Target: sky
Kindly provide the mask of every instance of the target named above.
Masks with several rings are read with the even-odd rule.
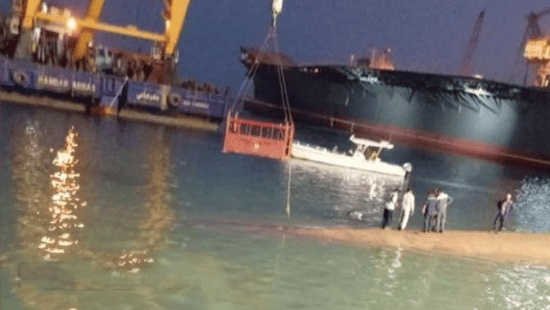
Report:
[[[286,0],[278,24],[278,41],[281,50],[301,63],[346,63],[352,55],[363,57],[372,48],[391,47],[396,69],[449,74],[455,74],[464,54],[476,20],[482,9],[486,10],[478,45],[472,61],[473,73],[481,74],[486,78],[507,82],[521,82],[524,72],[524,64],[516,64],[516,57],[522,36],[527,25],[525,16],[531,11],[538,12],[550,7],[550,2],[538,0],[462,0],[458,1],[424,0],[406,1],[402,0]],[[240,46],[260,46],[264,40],[270,25],[270,0],[192,0],[187,20],[180,40],[179,75],[214,84],[220,87],[229,86],[235,93],[244,81],[245,70],[238,60]],[[163,4],[162,0],[106,0],[101,21],[122,25],[131,24],[147,30],[162,32],[163,22],[161,15]],[[95,41],[108,45],[148,52],[150,43],[98,34]],[[74,7],[77,14],[86,15],[87,0],[56,0],[48,2]],[[540,26],[545,32],[550,30],[550,14],[538,20]],[[1,0],[3,13],[11,0]]]

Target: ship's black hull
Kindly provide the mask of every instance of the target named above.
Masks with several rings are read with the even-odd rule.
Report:
[[[382,71],[350,66],[286,66],[284,70],[290,104],[294,115],[299,119],[371,135],[399,142],[507,162],[531,163],[550,167],[550,89],[529,88],[472,78],[398,71]],[[281,106],[281,94],[275,66],[261,63],[254,77],[255,99]],[[246,104],[253,109],[259,109],[261,104]]]

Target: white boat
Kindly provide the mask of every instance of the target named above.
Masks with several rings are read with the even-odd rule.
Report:
[[[335,147],[332,151],[322,147],[305,144],[295,141],[292,146],[292,157],[299,159],[322,163],[324,164],[379,173],[399,177],[404,177],[412,171],[412,167],[408,162],[401,166],[400,165],[383,162],[380,157],[381,152],[386,149],[392,149],[394,145],[386,141],[374,141],[366,139],[357,138],[353,135],[349,138],[355,145],[355,149],[346,153],[338,151]]]

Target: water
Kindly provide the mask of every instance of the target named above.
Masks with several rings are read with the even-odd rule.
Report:
[[[380,225],[384,195],[400,182],[358,171],[341,171],[314,164],[295,161],[284,163],[252,157],[220,153],[221,139],[220,134],[193,131],[0,104],[1,266],[1,309],[412,309],[550,309],[550,273],[545,266],[504,264],[442,255],[384,248],[352,246],[294,238],[278,228],[284,225],[374,227]],[[545,172],[507,167],[487,162],[397,147],[385,155],[386,160],[399,163],[410,162],[414,168],[412,183],[416,196],[417,212],[428,190],[439,186],[456,199],[448,210],[448,229],[490,229],[496,210],[496,201],[507,191],[514,193],[518,206],[506,229],[538,233],[550,231],[550,176]],[[347,137],[315,128],[299,127],[298,138],[330,147],[335,143],[345,147]],[[368,218],[362,222],[349,218],[347,212],[355,210],[364,211]],[[291,215],[286,214],[289,165],[291,173],[290,201]],[[409,221],[412,229],[422,227],[418,213]]]

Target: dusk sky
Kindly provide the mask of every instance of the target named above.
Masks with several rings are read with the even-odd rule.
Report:
[[[345,63],[353,53],[358,57],[364,55],[373,47],[391,47],[396,69],[451,74],[456,73],[478,15],[482,9],[486,11],[479,42],[472,64],[475,73],[483,74],[487,78],[510,82],[523,76],[523,66],[513,66],[522,35],[527,25],[525,16],[531,11],[538,12],[550,7],[549,1],[533,0],[469,0],[455,1],[421,0],[412,1],[384,0],[348,0],[344,1],[326,0],[286,0],[279,22],[279,45],[282,51],[288,54],[300,63]],[[185,28],[181,35],[179,74],[204,82],[209,82],[222,87],[229,86],[236,92],[243,81],[245,70],[238,60],[240,46],[258,46],[263,42],[270,23],[270,0],[242,0],[238,1],[192,0]],[[160,13],[164,3],[159,0],[107,0],[101,20],[122,25],[137,24],[140,28],[161,32],[163,23]],[[75,7],[78,14],[85,15],[87,1],[79,0],[70,1],[57,0],[49,2]],[[113,46],[127,45],[131,40],[112,40],[112,36],[100,35],[96,41]],[[540,28],[547,32],[550,27],[550,14],[539,20]],[[131,47],[139,47],[143,53],[149,50],[148,43],[136,42]],[[2,11],[6,10],[10,0],[3,0]]]

